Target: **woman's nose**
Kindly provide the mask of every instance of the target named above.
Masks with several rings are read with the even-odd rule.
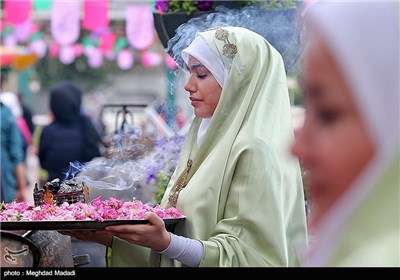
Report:
[[[291,154],[299,158],[304,158],[306,151],[306,145],[307,147],[306,138],[306,132],[304,128],[305,127],[298,129],[295,134],[295,139],[291,147]]]
[[[191,77],[189,77],[184,87],[184,88],[187,92],[192,93],[196,91],[194,83],[191,81]]]

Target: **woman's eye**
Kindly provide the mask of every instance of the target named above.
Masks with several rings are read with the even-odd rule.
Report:
[[[197,77],[201,79],[207,78],[205,77],[208,75],[205,74],[198,74]]]

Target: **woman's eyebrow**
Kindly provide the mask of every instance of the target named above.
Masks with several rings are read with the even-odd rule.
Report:
[[[204,65],[203,65],[199,63],[200,64],[194,64],[189,68],[193,71],[199,68],[204,67]]]

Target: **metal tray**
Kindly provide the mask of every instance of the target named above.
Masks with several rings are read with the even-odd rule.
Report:
[[[148,220],[105,220],[101,222],[93,220],[75,221],[4,221],[0,222],[0,229],[3,230],[99,230],[103,229],[108,226],[127,224],[144,224],[148,223]],[[180,218],[173,218],[163,219],[165,223],[166,227],[173,225],[184,219],[184,217]]]

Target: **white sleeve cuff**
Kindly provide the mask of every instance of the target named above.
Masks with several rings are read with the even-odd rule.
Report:
[[[198,240],[176,235],[171,233],[171,240],[169,246],[164,250],[160,252],[162,254],[172,259],[177,260],[187,266],[192,267],[198,267],[202,259],[204,251],[203,243]]]

